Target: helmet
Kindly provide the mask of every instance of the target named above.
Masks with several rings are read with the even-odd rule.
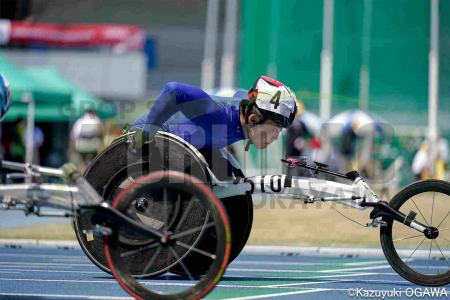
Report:
[[[248,92],[249,99],[255,103],[263,115],[284,128],[289,128],[291,125],[298,111],[297,106],[296,97],[292,90],[280,82],[271,78],[264,76],[260,76],[255,82]]]
[[[0,72],[0,121],[2,121],[6,114],[12,102],[11,94],[10,85],[6,78]]]

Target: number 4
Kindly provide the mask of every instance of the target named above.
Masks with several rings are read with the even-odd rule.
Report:
[[[278,91],[270,101],[271,104],[274,104],[274,109],[278,109],[277,108],[280,104],[280,99],[281,91]]]

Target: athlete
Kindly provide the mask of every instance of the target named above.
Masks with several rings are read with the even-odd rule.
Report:
[[[297,106],[295,94],[286,86],[280,82],[265,76],[260,76],[248,92],[238,92],[232,97],[224,97],[210,96],[200,89],[189,85],[174,82],[168,83],[163,91],[155,101],[150,111],[139,118],[133,123],[131,130],[141,129],[144,136],[149,139],[155,135],[159,129],[179,136],[197,148],[205,157],[215,175],[221,180],[230,179],[232,170],[229,164],[225,169],[218,161],[218,150],[241,140],[249,139],[246,149],[253,143],[257,149],[264,149],[277,139],[283,128],[289,128],[292,123],[297,112]],[[218,176],[217,172],[223,172]]]

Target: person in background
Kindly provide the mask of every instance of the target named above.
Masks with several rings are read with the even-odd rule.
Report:
[[[343,140],[341,148],[341,157],[339,167],[339,172],[344,174],[352,170],[352,168],[350,165],[352,157],[356,154],[356,143],[357,137],[356,132],[359,125],[358,121],[353,121],[344,128]]]
[[[94,110],[90,110],[77,120],[76,120],[72,128],[70,139],[69,161],[76,165],[80,173],[83,173],[92,159],[104,148],[103,137],[103,124],[102,122]]]
[[[40,165],[40,149],[44,143],[45,137],[43,130],[40,127],[36,126],[34,127],[33,142],[33,158],[32,163],[35,164]],[[25,138],[26,140],[26,136],[25,134]]]
[[[287,131],[287,145],[286,154],[288,158],[293,158],[298,159],[302,156],[306,156],[309,152],[305,151],[307,147],[307,138],[311,135],[308,131],[305,125],[301,120],[300,116],[304,109],[304,105],[301,101],[297,101],[298,105],[298,112],[293,122],[291,127]],[[304,176],[307,170],[302,168],[288,168],[289,175],[294,176]],[[308,163],[312,163],[309,160]]]
[[[116,138],[122,135],[122,128],[113,118],[109,118],[105,123],[104,128],[104,135],[103,142],[105,147],[109,146]]]
[[[9,129],[10,130],[5,130],[3,138],[3,142],[5,149],[5,155],[4,159],[10,161],[23,163],[25,159],[25,138],[26,120],[22,118],[18,118],[13,124]]]
[[[447,173],[448,168],[449,148],[449,144],[448,140],[442,137],[438,139],[438,154],[436,164],[436,178],[442,180],[447,180],[449,179],[446,173]]]
[[[429,154],[429,144],[428,140],[424,140],[421,145],[419,151],[417,151],[414,157],[412,164],[412,168],[411,168],[414,175],[414,180],[417,181],[425,178],[429,178],[430,177],[429,170],[427,166]]]

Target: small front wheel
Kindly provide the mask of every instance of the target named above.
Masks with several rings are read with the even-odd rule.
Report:
[[[407,215],[413,210],[416,214],[416,220],[426,226],[437,228],[435,234],[426,236],[422,233],[401,223],[385,217],[383,219],[388,225],[380,228],[381,245],[386,258],[395,271],[404,278],[413,283],[424,286],[442,286],[450,283],[450,183],[438,180],[425,180],[411,184],[398,193],[389,203],[392,208]]]
[[[104,244],[105,254],[110,270],[123,288],[130,294],[138,299],[200,299],[212,290],[223,274],[227,265],[231,247],[230,227],[226,212],[221,203],[209,189],[197,179],[179,172],[167,171],[159,171],[139,178],[127,187],[113,202],[112,206],[136,221],[140,221],[160,231],[166,237],[162,240],[152,240],[117,222],[109,225],[113,230],[113,234],[105,238]],[[200,277],[189,271],[192,266],[186,258],[193,252],[206,257],[209,265],[204,276]],[[166,273],[150,283],[135,275],[136,270],[130,270],[130,265],[136,265],[137,262],[140,266],[142,274],[150,274],[154,277]],[[199,242],[205,234],[215,234],[215,245],[208,245],[208,249],[200,249]],[[209,212],[207,221],[200,220],[200,226],[192,227],[192,224],[197,224],[195,212],[199,210],[198,205]],[[186,277],[168,273],[176,266],[180,266],[184,270]],[[174,205],[178,206],[179,213],[174,219],[170,214]],[[162,221],[154,225],[154,214],[163,216]],[[162,203],[158,206],[150,204],[157,201]],[[124,233],[128,239],[123,240]]]

